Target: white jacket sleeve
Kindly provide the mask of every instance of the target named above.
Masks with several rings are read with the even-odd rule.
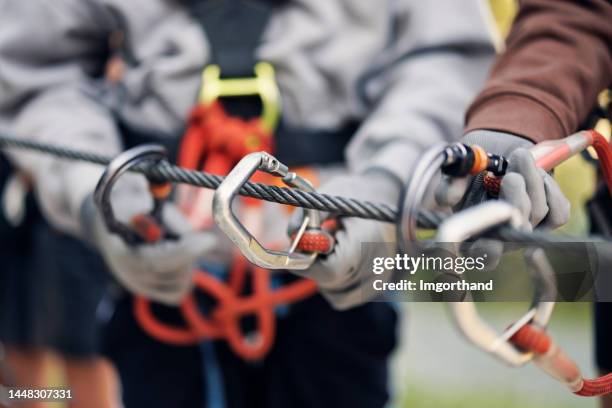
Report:
[[[352,170],[361,172],[374,167],[380,167],[391,172],[404,182],[408,179],[412,166],[424,149],[438,142],[455,140],[462,136],[464,112],[484,82],[495,53],[491,28],[487,21],[488,8],[483,0],[412,0],[401,0],[396,3],[394,31],[388,48],[382,61],[362,81],[363,89],[361,93],[365,103],[371,107],[371,112],[347,149],[347,160]]]
[[[106,154],[114,154],[120,150],[119,137],[111,116],[105,108],[88,97],[83,91],[95,77],[99,77],[103,72],[109,33],[113,23],[113,16],[95,0],[0,0],[0,130],[25,138]],[[45,155],[13,151],[9,154],[19,168],[32,176],[38,201],[48,220],[62,230],[76,234],[80,232],[78,219],[82,201],[93,189],[102,169],[96,166],[61,160]]]

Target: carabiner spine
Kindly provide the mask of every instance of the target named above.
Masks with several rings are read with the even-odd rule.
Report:
[[[472,343],[483,350],[493,355],[508,365],[517,367],[525,364],[533,359],[533,353],[520,351],[513,345],[509,341],[513,329],[507,330],[503,333],[498,333],[486,322],[482,319],[471,297],[463,302],[449,302],[448,306],[454,321],[462,334]],[[523,222],[520,212],[509,204],[501,201],[489,201],[477,206],[472,207],[450,217],[439,228],[436,237],[437,242],[446,244],[457,251],[460,243],[485,231],[490,228],[503,224],[508,224],[515,228],[520,228]],[[526,322],[531,321],[543,327],[547,325],[553,307],[552,302],[541,302],[538,296],[532,308],[523,318]],[[528,252],[527,260],[534,272],[547,274],[543,258],[544,253],[540,251]],[[550,296],[550,288],[544,281],[544,287],[546,295]],[[487,218],[481,215],[487,213]]]
[[[257,152],[245,156],[226,177],[217,190],[213,198],[213,217],[218,226],[241,251],[248,260],[257,266],[268,269],[286,269],[303,270],[309,268],[317,257],[317,253],[308,254],[283,252],[267,249],[245,228],[232,211],[232,202],[242,187],[258,169],[283,178],[289,174],[288,169],[274,157],[264,152]]]

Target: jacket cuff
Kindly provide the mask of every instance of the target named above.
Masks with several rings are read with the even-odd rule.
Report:
[[[480,104],[472,106],[467,115],[465,133],[475,130],[490,130],[514,134],[528,139],[536,143],[547,140],[562,138],[566,135],[562,125],[554,114],[538,101],[526,96],[518,94],[498,95],[491,96]]]
[[[56,163],[57,168],[51,169],[46,166],[40,170],[36,178],[36,188],[39,203],[48,222],[58,229],[77,237],[83,237],[81,210],[84,200],[92,194],[105,167],[86,163]]]

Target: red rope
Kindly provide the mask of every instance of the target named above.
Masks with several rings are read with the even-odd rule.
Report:
[[[592,145],[596,152],[597,153],[604,180],[607,186],[609,193],[612,194],[612,146],[606,139],[603,135],[594,130],[589,130],[593,138],[593,143]]]
[[[153,313],[150,302],[141,296],[134,299],[134,313],[137,321],[143,330],[152,337],[161,342],[177,345],[191,345],[206,340],[225,339],[236,354],[247,360],[255,360],[263,358],[268,352],[273,344],[275,336],[275,309],[279,306],[298,302],[316,293],[316,285],[313,281],[302,279],[272,291],[270,283],[271,272],[260,268],[254,268],[251,274],[252,293],[245,296],[234,291],[231,287],[207,272],[199,270],[194,273],[194,283],[197,289],[216,301],[216,305],[208,316],[202,314],[194,294],[188,295],[180,305],[181,314],[188,325],[184,327],[172,326],[158,320]],[[257,327],[254,338],[250,339],[241,330],[241,319],[248,316],[255,316]]]
[[[612,195],[612,145],[601,134],[594,130],[586,131],[591,139],[590,144],[594,149],[598,155],[598,159],[603,176],[603,178],[608,188],[608,190]],[[494,176],[492,173],[486,173],[483,179],[484,189],[492,196],[496,198],[499,194],[502,177]]]
[[[584,379],[583,386],[581,390],[574,393],[581,396],[601,396],[606,395],[612,392],[612,373],[595,379]]]
[[[260,268],[251,268],[249,263],[242,256],[236,256],[229,272],[227,284],[203,270],[194,271],[194,288],[204,293],[216,303],[210,314],[204,316],[193,293],[186,297],[179,307],[186,325],[182,327],[169,325],[157,319],[148,300],[140,297],[135,298],[133,309],[137,322],[147,334],[159,341],[179,346],[195,344],[205,340],[225,340],[236,354],[247,360],[257,360],[265,357],[273,345],[276,333],[275,309],[279,306],[298,302],[316,293],[317,289],[314,281],[302,279],[275,290],[271,287],[271,272]],[[178,157],[179,164],[185,168],[198,169],[217,174],[227,174],[242,157],[254,151],[272,151],[272,136],[264,130],[259,119],[245,120],[228,115],[218,101],[208,105],[200,105],[193,109]],[[333,247],[333,239],[329,231],[332,226],[328,225],[322,230],[306,230],[297,245],[297,249],[303,252],[329,253]],[[245,335],[241,327],[241,319],[248,316],[255,317],[256,329],[252,336]],[[138,223],[139,229],[147,233],[148,242],[160,239],[159,232],[143,221]],[[183,200],[182,210],[189,213],[202,203],[190,196]],[[252,199],[244,201],[247,206],[260,206],[260,201]],[[256,173],[257,181],[264,181],[261,173]],[[248,286],[252,292],[247,295],[243,294]]]
[[[536,354],[546,354],[552,344],[552,340],[547,333],[534,327],[532,324],[526,324],[517,331],[510,339],[511,342],[518,347],[526,351],[532,352]]]
[[[593,379],[584,379],[581,374],[576,364],[557,346],[557,351],[549,354],[554,344],[548,333],[530,324],[526,324],[517,331],[510,339],[511,343],[523,350],[532,352],[541,358],[546,359],[547,365],[553,372],[556,378],[561,379],[569,384],[581,384],[580,389],[574,391],[575,395],[592,397],[595,396],[602,396],[612,392],[612,373]]]
[[[582,396],[602,396],[612,392],[612,373],[593,379],[584,379],[577,365],[557,346],[546,332],[530,324],[526,324],[522,327],[510,338],[510,342],[521,349],[536,354],[538,358],[545,359],[547,368],[554,376],[572,386],[576,384],[581,387],[573,393]],[[597,153],[604,180],[610,193],[612,194],[612,146],[603,136],[594,130],[587,131],[591,137],[593,147]],[[485,179],[485,186],[492,190],[499,190],[499,180],[489,180]]]

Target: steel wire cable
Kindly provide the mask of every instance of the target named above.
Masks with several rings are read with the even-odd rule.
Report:
[[[260,183],[247,182],[240,191],[240,195],[285,205],[328,212],[338,216],[363,218],[396,224],[399,220],[399,210],[383,204],[315,192],[309,192],[293,188],[268,185]],[[182,168],[166,161],[156,162],[142,162],[131,169],[159,182],[181,183],[209,189],[217,189],[225,177],[200,171]],[[107,166],[113,159],[107,156],[98,154],[11,136],[0,134],[0,149],[17,149],[28,150],[51,155],[68,160],[81,161]],[[531,243],[559,243],[576,242],[578,238],[539,231],[526,232],[506,226],[502,226],[486,233],[487,236],[508,241]],[[420,210],[418,220],[419,227],[429,229],[436,229],[447,215],[425,210]],[[605,241],[596,237],[586,238],[580,237],[580,241],[600,242]]]

